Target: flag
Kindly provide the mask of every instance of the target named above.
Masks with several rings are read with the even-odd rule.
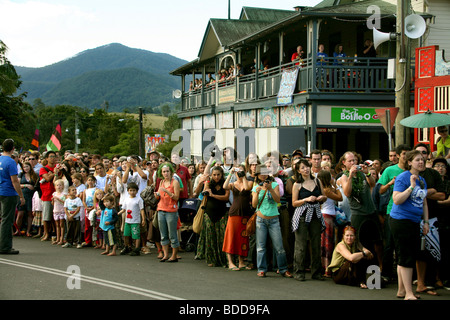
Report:
[[[35,131],[34,137],[31,143],[31,146],[30,151],[39,151],[39,125]]]
[[[61,148],[61,121],[60,120],[57,126],[49,141],[47,144],[46,149],[48,150],[59,151]]]

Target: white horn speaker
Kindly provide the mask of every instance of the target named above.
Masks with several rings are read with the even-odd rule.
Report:
[[[391,40],[395,40],[396,38],[396,34],[394,33],[385,33],[381,32],[374,28],[373,27],[373,32],[374,46],[375,50],[381,43]]]
[[[405,18],[405,34],[408,38],[415,39],[419,38],[420,37],[425,33],[426,29],[426,23],[425,21],[420,15],[416,14],[411,14]]]

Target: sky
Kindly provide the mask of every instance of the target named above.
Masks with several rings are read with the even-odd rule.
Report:
[[[7,57],[14,66],[43,67],[71,57],[85,50],[112,43],[120,43],[129,47],[169,54],[188,61],[194,60],[197,56],[208,22],[210,18],[228,18],[228,0],[130,0],[126,1],[110,0],[0,0],[0,38],[8,47]],[[232,19],[238,19],[243,6],[291,10],[296,6],[314,6],[322,0],[230,0],[230,15]]]

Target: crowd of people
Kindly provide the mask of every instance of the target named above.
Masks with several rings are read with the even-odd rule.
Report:
[[[0,242],[0,253],[17,255],[18,251],[12,248],[13,234],[37,238],[54,246],[83,248],[95,247],[104,255],[141,255],[157,249],[159,262],[171,263],[180,261],[186,240],[181,233],[182,225],[190,220],[182,219],[181,210],[191,199],[198,199],[203,217],[201,229],[195,239],[195,259],[204,260],[209,267],[227,267],[230,271],[255,270],[262,279],[272,271],[284,277],[305,281],[309,272],[314,280],[332,278],[336,283],[366,287],[367,267],[373,265],[380,267],[383,285],[398,281],[398,298],[419,299],[419,293],[437,295],[436,289],[449,286],[450,185],[448,156],[450,148],[442,147],[443,153],[434,159],[427,144],[420,143],[414,146],[400,145],[388,153],[389,161],[365,160],[356,151],[347,151],[338,160],[329,150],[312,150],[308,156],[301,150],[294,150],[291,155],[272,152],[262,155],[251,153],[241,161],[235,149],[214,147],[208,161],[184,158],[175,153],[168,159],[157,152],[150,153],[148,160],[135,156],[116,155],[110,158],[67,150],[64,154],[52,151],[16,153],[12,139],[3,141],[3,153],[0,159],[0,190],[2,218]],[[247,235],[247,223],[255,215],[256,232]],[[440,238],[438,248],[432,238]],[[411,289],[416,278],[416,293]],[[440,128],[443,135],[448,128]]]

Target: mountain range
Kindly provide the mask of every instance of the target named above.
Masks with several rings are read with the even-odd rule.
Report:
[[[47,105],[65,104],[87,108],[91,110],[101,107],[106,101],[109,105],[109,111],[123,111],[123,109],[140,106],[155,107],[165,103],[175,102],[172,96],[173,90],[178,89],[181,83],[180,78],[170,75],[169,72],[186,63],[186,61],[165,53],[156,53],[145,50],[132,48],[116,43],[106,45],[84,51],[72,57],[48,66],[37,68],[15,66],[17,73],[21,76],[22,84],[19,92],[27,92],[26,101],[31,103],[38,97]]]

